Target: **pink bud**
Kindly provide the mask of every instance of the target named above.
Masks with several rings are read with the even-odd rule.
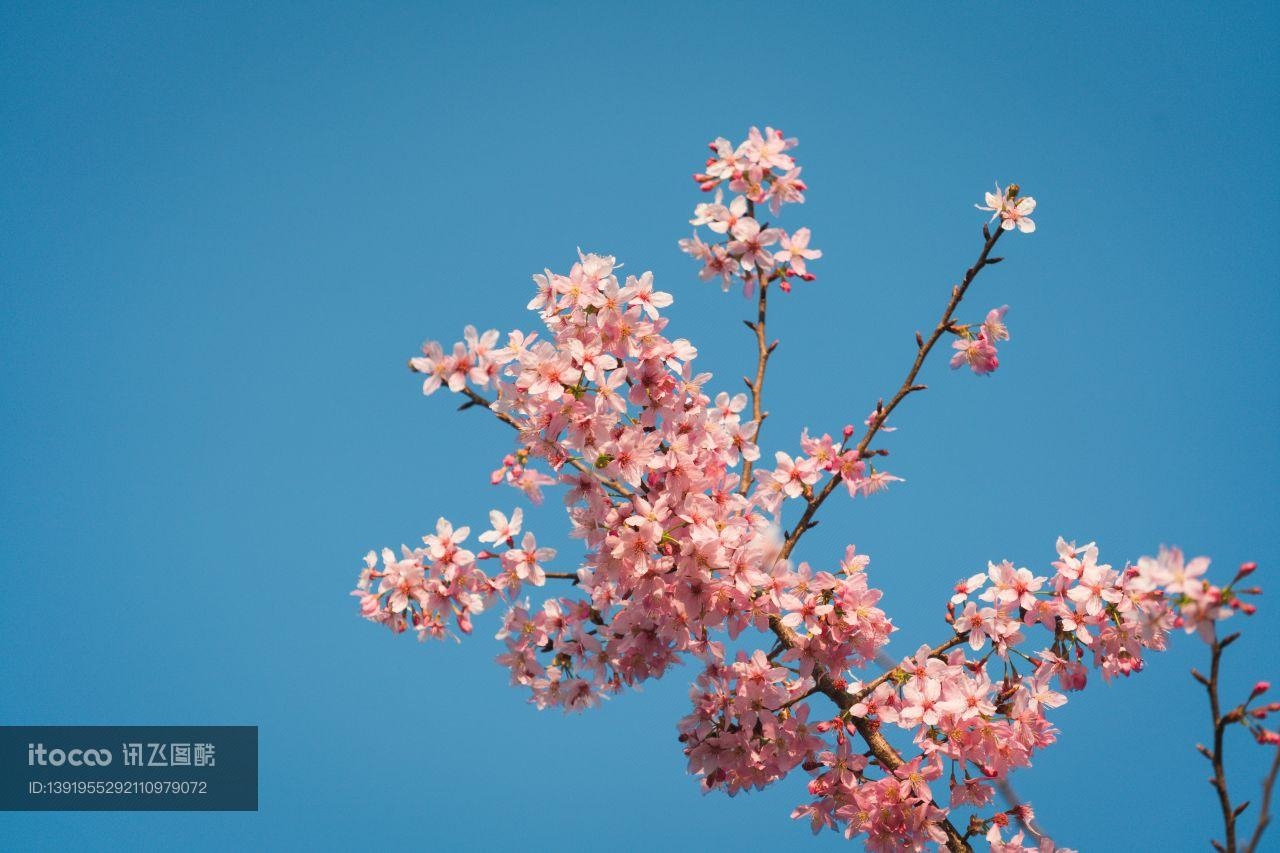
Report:
[[[854,426],[851,424],[846,424],[843,429],[843,435],[845,439],[849,438],[853,435],[854,431]]]
[[[1247,576],[1257,570],[1257,563],[1252,561],[1241,564],[1238,575],[1241,577]]]
[[[1252,692],[1251,697],[1255,697],[1265,692],[1270,689],[1270,683],[1266,681],[1259,681],[1254,685]]]

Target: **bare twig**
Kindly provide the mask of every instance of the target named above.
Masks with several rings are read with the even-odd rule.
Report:
[[[1214,774],[1209,782],[1216,790],[1223,818],[1225,837],[1221,848],[1228,853],[1237,853],[1236,824],[1237,813],[1232,805],[1228,790],[1224,757],[1224,736],[1228,722],[1221,713],[1219,693],[1219,676],[1221,659],[1225,643],[1215,635],[1211,647],[1211,667],[1207,682],[1203,682],[1208,693],[1213,725],[1213,745],[1208,756],[1213,766]]]
[[[759,287],[756,322],[746,324],[755,333],[757,344],[757,368],[754,380],[747,382],[750,392],[755,429],[754,442],[759,445],[764,420],[767,415],[762,409],[762,392],[768,360],[777,342],[771,345],[767,342],[766,331],[766,319],[768,287],[772,279],[768,276],[761,276],[757,273]],[[753,460],[745,460],[742,471],[742,479],[738,491],[745,496],[750,489]]]
[[[1256,853],[1263,834],[1271,822],[1270,806],[1277,777],[1280,772],[1280,748],[1276,748],[1276,753],[1269,771],[1262,784],[1262,790],[1261,805],[1257,824],[1251,837],[1245,848],[1245,853]]]
[[[1228,727],[1245,719],[1247,701],[1223,713],[1220,695],[1220,670],[1223,653],[1240,635],[1235,633],[1219,639],[1216,633],[1210,646],[1211,656],[1210,672],[1207,677],[1193,669],[1192,676],[1207,690],[1213,726],[1213,744],[1210,749],[1198,744],[1197,749],[1212,763],[1213,775],[1209,781],[1216,791],[1224,825],[1224,841],[1212,841],[1215,848],[1226,853],[1236,853],[1240,848],[1247,853],[1254,853],[1271,821],[1270,804],[1280,766],[1280,749],[1277,749],[1275,758],[1262,784],[1262,795],[1258,818],[1254,831],[1242,849],[1239,845],[1237,822],[1250,803],[1233,804],[1228,791],[1224,750],[1225,734]]]

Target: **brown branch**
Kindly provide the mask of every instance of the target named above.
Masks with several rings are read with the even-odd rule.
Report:
[[[978,259],[966,272],[961,282],[953,287],[950,298],[937,325],[926,341],[917,335],[918,348],[915,359],[903,382],[888,404],[879,402],[856,449],[861,459],[870,456],[869,446],[889,416],[908,395],[924,388],[915,382],[928,356],[942,336],[953,328],[953,315],[973,281],[982,269],[995,261],[989,260],[990,253],[1004,232],[998,227],[994,231],[984,227],[985,241]],[[841,477],[836,472],[827,482],[821,491],[807,498],[807,505],[801,517],[784,542],[779,559],[787,559],[806,531],[814,526],[813,516],[838,485]],[[880,733],[878,724],[863,718],[854,717],[853,723],[881,765],[891,771],[902,765],[903,758]],[[844,712],[856,703],[852,694],[821,666],[814,666],[814,678],[818,690],[829,697]],[[973,849],[948,818],[943,818],[938,824],[947,837],[946,846],[953,853],[969,853]],[[785,647],[794,648],[801,643],[800,637],[774,615],[769,621],[772,630]],[[891,676],[891,670],[873,681],[871,690]],[[942,645],[949,647],[963,641],[958,635]],[[763,339],[763,331],[759,331],[758,341]]]
[[[864,718],[854,717],[853,722],[859,733],[868,744],[872,753],[881,765],[891,771],[896,769],[904,763],[901,757],[879,731],[879,724]],[[971,853],[972,848],[951,822],[945,817],[937,823],[945,834],[947,849],[956,853]]]
[[[756,425],[756,430],[752,441],[759,446],[763,422],[767,416],[767,412],[762,411],[762,392],[768,360],[777,344],[768,345],[766,335],[766,325],[767,293],[771,277],[760,276],[757,271],[759,290],[756,321],[745,323],[755,334],[757,343],[757,369],[754,381],[747,381],[751,394],[753,419]],[[741,475],[742,479],[739,489],[740,494],[746,495],[750,489],[753,461],[745,459]]]
[[[1225,734],[1228,727],[1245,719],[1247,701],[1223,713],[1220,695],[1220,670],[1223,653],[1240,635],[1236,632],[1220,640],[1215,633],[1211,646],[1211,664],[1208,678],[1193,669],[1192,676],[1207,690],[1213,726],[1213,745],[1211,749],[1198,744],[1197,749],[1212,763],[1213,775],[1209,781],[1216,791],[1224,825],[1224,842],[1213,841],[1213,847],[1225,853],[1237,853],[1238,845],[1237,821],[1250,802],[1234,805],[1229,795],[1224,753]],[[1254,853],[1265,831],[1271,822],[1270,805],[1277,777],[1280,772],[1280,749],[1277,749],[1275,758],[1262,784],[1262,798],[1257,825],[1243,849],[1246,853]]]
[[[1221,658],[1224,649],[1238,634],[1221,641],[1215,634],[1211,647],[1211,665],[1208,679],[1200,678],[1208,694],[1213,726],[1213,745],[1207,756],[1212,763],[1214,774],[1209,781],[1216,791],[1223,818],[1225,838],[1223,844],[1214,846],[1228,853],[1237,853],[1236,820],[1238,813],[1233,807],[1228,791],[1224,757],[1224,736],[1227,725],[1232,721],[1222,715],[1219,694],[1219,678]]]
[[[605,487],[614,492],[615,496],[628,500],[633,500],[634,496],[620,483],[614,479],[606,477],[576,458],[570,457],[566,461],[574,468],[595,478]],[[471,401],[461,408],[469,408],[473,406],[481,406],[488,410],[500,420],[518,431],[523,429],[520,423],[509,414],[492,409],[493,403],[468,386],[464,386],[461,392]]]
[[[900,667],[895,666],[865,684],[856,692],[851,695],[851,705],[860,702],[876,690],[884,682],[894,677],[895,673],[901,672]],[[969,635],[967,631],[956,635],[945,642],[930,649],[928,657],[944,658],[946,652],[966,641]]]
[[[901,756],[879,731],[879,724],[865,718],[853,717],[852,722],[881,766],[891,773],[904,763]],[[813,672],[816,690],[831,699],[842,711],[846,711],[855,704],[854,697],[820,665],[815,665]],[[971,853],[972,848],[951,822],[945,817],[938,822],[947,839],[946,846],[953,853]],[[769,625],[783,646],[794,649],[802,644],[802,639],[794,630],[782,623],[779,616],[770,616]]]
[[[1280,748],[1277,748],[1275,757],[1268,773],[1263,782],[1262,787],[1261,809],[1256,827],[1245,848],[1246,853],[1256,853],[1263,834],[1271,822],[1270,805],[1277,777],[1280,772]]]
[[[983,268],[995,262],[988,257],[1004,231],[997,226],[994,230],[987,229],[987,237],[978,259],[966,272],[961,282],[953,287],[950,299],[937,325],[928,339],[919,344],[915,359],[905,379],[888,404],[879,403],[870,420],[866,431],[856,448],[860,458],[869,457],[869,446],[889,416],[909,394],[925,388],[916,384],[916,379],[928,356],[942,336],[952,328],[953,315],[973,281]],[[818,493],[809,499],[805,511],[780,550],[780,560],[788,557],[807,529],[811,528],[814,515],[838,485],[841,478],[837,471]]]

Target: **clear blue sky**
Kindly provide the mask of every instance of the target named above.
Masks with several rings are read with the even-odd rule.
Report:
[[[0,32],[0,552],[12,583],[0,602],[0,723],[255,724],[261,727],[261,812],[254,814],[0,814],[0,845],[24,849],[338,849],[408,842],[433,848],[835,849],[786,816],[803,795],[803,777],[746,798],[703,797],[685,770],[674,726],[686,709],[687,669],[584,717],[534,712],[493,663],[492,618],[466,644],[421,646],[360,621],[347,592],[367,548],[416,540],[441,515],[480,527],[490,506],[513,507],[517,495],[485,481],[511,440],[503,426],[420,393],[403,365],[425,337],[455,340],[464,325],[525,327],[530,273],[569,265],[576,247],[615,254],[674,294],[672,332],[694,338],[719,388],[735,389],[753,354],[743,301],[699,282],[676,246],[698,195],[690,178],[711,138],[769,123],[799,137],[811,201],[781,221],[813,228],[820,281],[778,301],[768,445],[860,418],[901,380],[913,343],[977,248],[981,192],[1013,178],[1039,199],[1039,233],[1002,243],[1008,261],[979,279],[973,310],[1008,303],[1013,338],[993,379],[950,373],[939,360],[896,422],[890,468],[908,482],[871,502],[841,502],[807,541],[806,559],[831,563],[851,541],[868,554],[897,625],[896,653],[944,635],[940,608],[951,583],[997,558],[1044,567],[1056,536],[1095,538],[1116,563],[1172,542],[1213,557],[1220,572],[1253,558],[1272,594],[1227,665],[1230,686],[1280,675],[1280,494],[1278,471],[1277,11],[1272,3],[1174,4],[729,4],[610,9],[604,3],[471,6],[296,4],[3,5]],[[1079,694],[1058,716],[1062,740],[1016,781],[1055,836],[1083,850],[1197,850],[1217,819],[1194,742],[1205,737],[1207,712],[1186,671],[1207,652],[1186,638],[1139,677]],[[1230,744],[1241,798],[1254,792],[1264,756],[1242,738]],[[553,500],[531,519],[540,536],[567,545]]]

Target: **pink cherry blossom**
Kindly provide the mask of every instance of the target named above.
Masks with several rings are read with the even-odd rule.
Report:
[[[821,250],[809,249],[810,232],[809,228],[800,228],[791,236],[781,232],[779,239],[782,246],[782,250],[774,254],[774,261],[779,264],[787,263],[795,274],[810,278],[806,266],[806,260],[813,260],[822,257]]]
[[[754,218],[746,217],[737,222],[732,231],[733,240],[729,242],[727,249],[734,256],[745,270],[753,270],[757,268],[770,269],[774,264],[774,256],[765,248],[779,241],[781,231],[772,228],[761,230],[761,226]]]
[[[776,454],[776,467],[773,474],[773,479],[782,485],[787,496],[791,498],[799,498],[803,493],[806,486],[810,486],[818,481],[820,477],[820,472],[812,459],[798,458],[794,461],[791,456],[779,450]]]
[[[487,542],[495,544],[512,541],[520,533],[523,515],[523,510],[517,506],[509,519],[502,513],[496,510],[491,511],[489,515],[492,529],[478,536],[480,542]]]
[[[967,364],[976,375],[985,375],[993,372],[999,367],[999,362],[996,349],[985,335],[980,333],[976,338],[963,337],[951,344],[957,352],[952,358],[950,364],[953,370]]]
[[[995,193],[985,193],[985,205],[976,206],[981,210],[992,212],[992,220],[999,218],[1001,222],[1001,228],[1006,231],[1015,228],[1024,233],[1035,232],[1035,224],[1030,218],[1036,207],[1036,199],[1029,197],[1018,197],[1019,189],[1016,185],[1010,185],[1007,189],[1002,191],[997,182]]]
[[[1009,340],[1009,333],[1003,319],[1009,307],[1006,305],[989,311],[982,325],[982,334],[990,341],[998,341]]]

